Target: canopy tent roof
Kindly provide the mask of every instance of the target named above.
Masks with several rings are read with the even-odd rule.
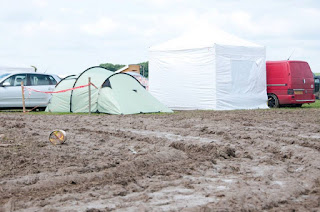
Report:
[[[151,51],[159,51],[180,50],[213,47],[215,44],[220,45],[236,46],[259,47],[263,47],[259,45],[251,42],[250,42],[228,33],[223,31],[219,29],[198,29],[200,30],[195,30],[191,32],[183,34],[182,36],[172,39],[160,44],[152,46],[148,49]]]
[[[35,72],[35,68],[31,67],[22,67],[24,66],[20,67],[16,66],[15,67],[5,66],[0,66],[0,73],[5,73],[3,72],[9,73],[26,72]]]

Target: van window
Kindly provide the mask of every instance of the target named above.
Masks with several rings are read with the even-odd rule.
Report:
[[[313,76],[309,66],[308,63],[300,62],[291,62],[290,65],[291,74],[293,78],[313,78]]]

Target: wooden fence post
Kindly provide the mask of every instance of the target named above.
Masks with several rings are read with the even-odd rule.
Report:
[[[88,89],[89,93],[89,115],[91,115],[91,77],[89,77],[88,80],[89,85],[88,87],[89,91]]]
[[[25,113],[26,112],[25,103],[24,88],[24,84],[22,80],[21,82],[22,96],[22,101],[23,109],[23,113]]]

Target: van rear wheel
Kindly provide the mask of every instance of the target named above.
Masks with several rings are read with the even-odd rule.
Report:
[[[279,108],[280,104],[279,106],[279,101],[276,95],[274,94],[268,94],[268,107],[271,108]]]

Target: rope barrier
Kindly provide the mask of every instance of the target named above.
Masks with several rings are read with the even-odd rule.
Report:
[[[63,93],[69,91],[78,89],[82,88],[87,87],[90,85],[94,86],[97,90],[98,88],[92,83],[88,83],[88,84],[80,86],[79,86],[72,88],[67,89],[58,91],[42,91],[31,88],[25,87],[24,88],[30,91],[32,91],[42,93],[50,94],[59,93]]]

